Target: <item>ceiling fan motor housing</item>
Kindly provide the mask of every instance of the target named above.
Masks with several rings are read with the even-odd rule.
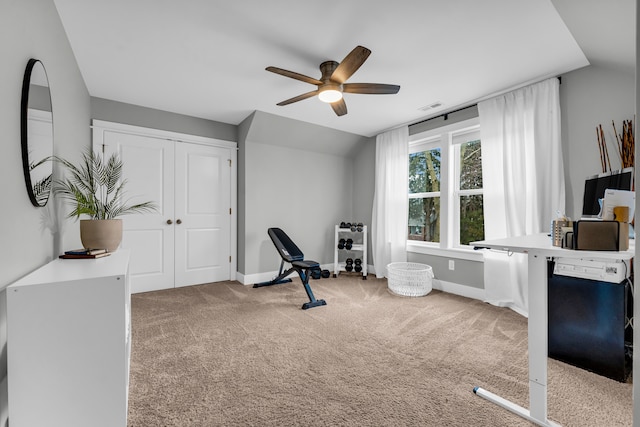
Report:
[[[321,63],[319,68],[322,74],[321,80],[324,82],[327,82],[331,80],[331,77],[336,68],[338,67],[339,63],[335,61],[326,61],[322,63]]]

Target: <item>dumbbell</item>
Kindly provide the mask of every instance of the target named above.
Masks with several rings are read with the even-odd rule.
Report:
[[[355,259],[354,263],[355,265],[354,270],[357,272],[361,272],[362,270],[362,260],[358,258],[359,259]]]
[[[345,239],[340,239],[338,245],[338,249],[344,249],[345,247],[346,242]]]
[[[311,273],[311,277],[314,279],[320,279],[322,276],[321,270],[312,270]]]
[[[345,244],[344,247],[348,250],[350,250],[352,248],[353,244],[353,239],[349,238],[350,239],[347,239]]]
[[[321,277],[324,278],[329,278],[331,273],[330,272],[330,271],[325,269],[321,271]]]
[[[356,232],[357,230],[357,225],[354,223],[353,223],[350,228],[350,229],[352,232]]]
[[[363,227],[364,227],[363,223],[358,223],[356,227],[356,229],[358,232],[362,232],[363,231]]]
[[[354,262],[352,258],[347,258],[345,262],[345,270],[349,272],[351,272],[353,269],[353,264]]]
[[[339,228],[343,229],[346,228],[347,228],[347,226],[345,222],[343,222],[345,221],[341,222]]]

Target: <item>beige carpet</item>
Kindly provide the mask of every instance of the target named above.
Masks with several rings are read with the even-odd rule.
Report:
[[[300,282],[255,289],[232,281],[136,295],[132,297],[133,336],[129,404],[129,426],[526,426],[531,424],[472,393],[473,386],[479,386],[528,407],[527,354],[527,320],[508,309],[497,308],[484,303],[436,291],[423,298],[402,298],[388,293],[385,280],[346,278],[311,280],[316,297],[325,299],[329,305],[304,311],[299,308],[307,299]],[[631,387],[550,359],[549,364],[549,418],[566,426],[630,426],[632,414]]]

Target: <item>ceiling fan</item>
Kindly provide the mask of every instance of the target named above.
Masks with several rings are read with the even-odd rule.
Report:
[[[278,74],[315,85],[317,89],[286,100],[276,104],[280,107],[318,95],[319,99],[330,104],[336,114],[340,116],[347,114],[347,109],[342,93],[369,94],[396,94],[401,87],[397,85],[370,83],[346,83],[347,79],[355,73],[371,54],[370,50],[362,46],[357,46],[339,63],[335,61],[326,61],[320,64],[321,75],[320,80],[287,70],[271,66],[265,70]]]

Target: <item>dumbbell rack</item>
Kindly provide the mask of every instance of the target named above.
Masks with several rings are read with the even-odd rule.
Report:
[[[334,264],[334,272],[333,277],[338,277],[340,273],[351,275],[362,275],[362,279],[366,281],[367,275],[367,226],[363,225],[360,231],[354,231],[350,228],[341,228],[336,224],[335,229]],[[350,271],[347,270],[347,259],[360,260],[362,270],[358,272],[354,269]],[[345,242],[351,239],[352,243],[348,250],[347,247],[339,248],[340,244],[342,238]]]

